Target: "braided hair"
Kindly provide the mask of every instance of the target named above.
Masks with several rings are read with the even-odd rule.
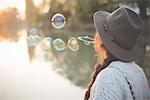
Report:
[[[91,81],[89,85],[88,86],[87,90],[85,94],[84,100],[89,100],[87,99],[91,96],[90,95],[91,88],[96,79],[96,78],[100,71],[101,71],[107,67],[111,62],[117,60],[116,56],[115,58],[108,50],[107,51],[103,44],[101,39],[98,33],[96,33],[94,41],[94,47],[96,52],[98,56],[98,62],[95,66],[95,70],[93,72],[93,76]]]

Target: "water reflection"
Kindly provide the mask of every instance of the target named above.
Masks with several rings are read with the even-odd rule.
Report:
[[[21,37],[18,42],[11,43],[6,41],[4,41],[0,42],[0,92],[0,100],[83,100],[83,98],[84,90],[80,88],[75,86],[68,80],[60,76],[63,72],[57,71],[59,74],[53,71],[52,66],[53,66],[51,62],[39,62],[38,60],[34,60],[31,64],[29,61],[28,50],[26,40],[24,37]]]

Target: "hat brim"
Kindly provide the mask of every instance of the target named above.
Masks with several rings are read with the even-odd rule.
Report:
[[[116,44],[113,40],[112,41],[106,33],[105,33],[104,29],[104,25],[107,18],[107,16],[111,13],[104,11],[99,11],[95,13],[93,17],[94,21],[94,26],[95,24],[96,29],[100,36],[104,45],[108,51],[114,55],[114,56],[123,61],[127,61],[129,62],[134,61],[140,57],[144,52],[142,40],[142,37],[141,37],[138,39],[136,44],[133,49],[130,50],[122,48]]]

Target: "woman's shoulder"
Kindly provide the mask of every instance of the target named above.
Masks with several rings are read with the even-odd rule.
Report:
[[[120,91],[127,91],[125,92],[130,93],[127,82],[128,79],[128,81],[132,87],[134,92],[134,95],[139,98],[141,98],[140,100],[142,100],[142,98],[146,98],[147,98],[148,94],[147,96],[148,87],[147,80],[144,72],[141,67],[136,64],[137,63],[132,62],[128,63],[119,61],[117,61],[110,63],[107,67],[98,74],[96,82],[94,83],[98,84],[94,86],[98,88],[102,87],[106,87],[108,88],[109,86],[109,91],[111,88],[114,92],[114,90],[120,92],[118,93],[123,93]],[[143,99],[146,100],[148,99]]]
[[[129,63],[119,61],[115,61],[111,63],[104,69],[98,74],[96,81],[97,83],[102,82],[100,83],[106,85],[104,84],[109,83],[110,86],[112,82],[112,85],[116,83],[118,85],[122,86],[127,85],[126,79],[129,79],[127,80],[136,87],[139,86],[138,83],[141,83],[141,85],[143,84],[147,84],[147,80],[143,71],[138,65],[133,62]]]
[[[110,63],[107,68],[104,69],[100,74],[100,76],[108,76],[112,78],[113,77],[117,77],[119,80],[119,78],[123,78],[124,80],[124,77],[129,78],[129,82],[130,80],[134,82],[135,80],[135,82],[140,81],[144,79],[145,80],[147,80],[145,76],[145,74],[142,68],[134,62],[125,62],[119,61],[115,61],[111,63]]]
[[[136,64],[133,62],[129,63],[117,61],[110,63],[109,65],[98,74],[96,79],[92,87],[92,89],[91,94],[95,95],[95,98],[103,97],[107,97],[106,96],[105,94],[109,93],[110,94],[109,97],[114,97],[116,98],[111,100],[121,100],[122,96],[124,96],[128,98],[129,100],[131,99],[130,92],[127,81],[128,80],[131,84],[136,97],[141,98],[143,98],[142,94],[143,95],[147,93],[143,92],[147,90],[146,89],[145,87],[147,84],[146,78],[144,73],[140,67]],[[124,94],[123,92],[123,90],[125,93],[125,95],[121,95]],[[148,99],[143,99],[146,100]],[[97,100],[96,98],[95,100]],[[99,96],[96,96],[97,95]]]
[[[95,99],[93,100],[98,100],[104,98],[105,98],[113,100],[121,100],[122,88],[123,88],[122,84],[124,80],[123,79],[122,75],[121,74],[118,70],[119,69],[116,69],[111,67],[107,67],[104,69],[98,74],[96,79],[92,87],[91,96],[93,97],[90,97]]]
[[[116,83],[117,84],[123,81],[122,79],[124,78],[122,77],[123,75],[118,69],[111,67],[107,66],[109,67],[107,67],[104,69],[98,74],[96,79],[97,83],[102,82],[100,83],[106,85],[107,84],[108,86],[108,82],[110,86],[112,82],[112,84]]]
[[[122,72],[126,69],[124,68],[129,69],[127,67],[131,66],[132,63],[128,63],[119,61],[114,61],[112,62],[104,69],[98,74],[98,78],[99,76],[102,77],[104,76],[105,78],[106,76],[109,77],[116,77],[117,76],[118,78],[118,73],[119,75],[121,71]]]
[[[140,74],[144,72],[143,71],[141,67],[134,62],[128,62],[118,61],[114,61],[110,63],[107,68],[109,69],[112,68],[117,69],[123,73],[126,74],[136,74],[134,73]],[[137,72],[138,72],[139,73],[137,73]]]

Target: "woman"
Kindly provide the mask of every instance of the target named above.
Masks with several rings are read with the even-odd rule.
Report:
[[[95,71],[93,75],[93,78],[86,92],[84,100],[150,100],[148,94],[149,89],[148,85],[147,80],[143,71],[134,61],[140,57],[143,53],[143,48],[141,36],[143,29],[143,22],[140,16],[130,9],[125,7],[121,7],[114,11],[115,12],[110,13],[103,11],[99,11],[94,14],[94,22],[97,32],[96,36],[95,37],[94,46],[96,51],[99,58],[98,63],[96,66]]]

